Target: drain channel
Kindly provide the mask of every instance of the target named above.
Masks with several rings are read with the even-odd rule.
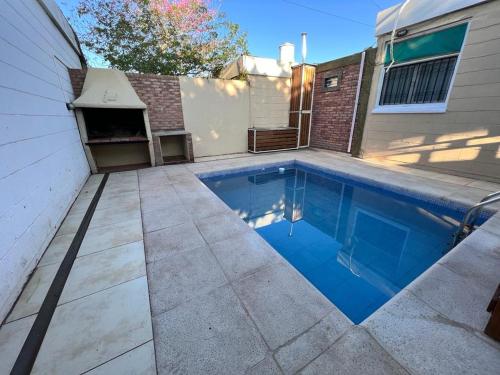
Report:
[[[64,258],[54,278],[31,329],[27,337],[11,371],[11,375],[26,375],[30,373],[35,361],[62,292],[92,218],[109,176],[106,172],[83,218]]]

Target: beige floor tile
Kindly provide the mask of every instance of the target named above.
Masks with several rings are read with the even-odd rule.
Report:
[[[60,264],[68,250],[74,237],[74,234],[68,234],[66,235],[58,236],[54,237],[49,246],[46,250],[39,262],[38,266],[43,266],[56,263]]]
[[[16,360],[18,355],[36,317],[35,315],[3,325],[0,329],[0,374],[9,374]]]
[[[32,374],[78,374],[92,369],[142,344],[152,340],[151,321],[146,276],[125,283],[81,299],[59,306],[55,312],[33,368]]]
[[[145,264],[143,242],[139,241],[77,258],[74,263],[59,301],[58,305],[80,298],[113,286],[145,275]],[[38,313],[51,284],[59,268],[59,264],[53,264],[37,268],[22,293],[7,320],[10,321]]]
[[[100,366],[86,373],[89,375],[108,375],[112,374],[127,375],[152,375],[156,374],[156,369],[154,347],[153,340],[146,343]]]
[[[69,301],[74,300],[142,276],[146,275],[143,242],[139,241],[77,258],[73,266],[60,299],[59,304],[67,303]]]
[[[90,228],[87,232],[80,248],[79,252],[79,256],[88,254],[121,245],[142,240],[143,236],[142,227],[142,221],[139,219],[132,219],[134,220],[124,221],[115,225],[104,226],[95,228]]]
[[[51,284],[59,268],[59,264],[53,264],[37,268],[29,280],[22,292],[12,311],[8,317],[7,322],[19,319],[37,313],[45,298]]]

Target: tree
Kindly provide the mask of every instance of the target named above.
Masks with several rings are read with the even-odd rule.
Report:
[[[121,70],[173,75],[218,76],[224,65],[247,51],[246,34],[240,32],[238,25],[227,20],[224,15],[212,7],[209,0],[80,0],[77,9],[78,17],[76,21],[82,44],[88,50],[102,57],[113,67]]]

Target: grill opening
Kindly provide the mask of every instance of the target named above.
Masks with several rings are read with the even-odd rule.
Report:
[[[96,108],[82,108],[85,121],[87,133],[89,141],[104,138],[120,138],[141,137],[146,138],[146,132],[143,113],[142,109],[118,109]]]

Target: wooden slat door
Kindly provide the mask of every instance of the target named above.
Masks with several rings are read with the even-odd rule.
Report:
[[[292,77],[291,94],[289,118],[289,127],[299,128],[299,135],[297,145],[297,147],[305,147],[309,146],[309,139],[310,131],[313,96],[315,72],[315,67],[311,65],[302,64],[292,68]]]

